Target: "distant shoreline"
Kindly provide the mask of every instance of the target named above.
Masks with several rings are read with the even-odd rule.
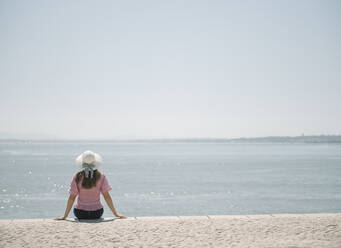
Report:
[[[245,137],[237,138],[229,139],[231,138],[162,138],[140,139],[0,139],[0,143],[16,142],[29,143],[96,143],[217,143],[240,144],[277,144],[319,144],[328,143],[332,144],[339,143],[341,144],[341,135],[327,135],[305,136],[301,136],[275,136],[261,137],[249,138]]]

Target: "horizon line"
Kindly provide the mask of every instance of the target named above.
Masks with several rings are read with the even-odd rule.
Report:
[[[172,141],[177,141],[181,142],[181,141],[185,142],[196,141],[239,141],[248,140],[271,139],[298,139],[319,138],[323,137],[336,138],[340,138],[337,142],[341,142],[341,135],[339,134],[322,134],[318,135],[311,135],[289,136],[274,136],[276,135],[268,136],[246,137],[231,138],[225,137],[226,138],[218,137],[198,137],[176,138],[177,137],[171,138],[167,137],[167,138],[119,138],[80,138],[76,139],[72,138],[71,139],[63,138],[41,138],[43,139],[35,138],[0,138],[0,141],[48,141],[46,142],[53,141],[63,141],[70,142],[81,141],[85,142],[90,141],[116,142],[142,142],[165,141],[163,142]]]

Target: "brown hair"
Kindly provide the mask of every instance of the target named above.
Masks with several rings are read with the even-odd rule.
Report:
[[[101,174],[98,170],[94,170],[93,177],[85,177],[85,170],[78,172],[75,179],[77,184],[82,180],[82,187],[86,189],[89,189],[95,186],[96,186],[97,181],[100,179],[101,175]]]

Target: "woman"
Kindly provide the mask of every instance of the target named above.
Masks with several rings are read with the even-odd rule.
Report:
[[[76,162],[80,167],[81,171],[74,175],[70,185],[69,192],[70,193],[64,216],[56,218],[56,220],[62,220],[66,219],[71,209],[75,199],[78,196],[77,202],[74,207],[74,215],[79,219],[99,219],[103,213],[103,206],[100,201],[100,193],[102,193],[105,200],[114,215],[120,218],[126,218],[126,217],[117,213],[115,209],[109,192],[112,188],[109,184],[104,174],[99,172],[98,169],[102,161],[99,155],[90,151],[86,151],[77,157]]]

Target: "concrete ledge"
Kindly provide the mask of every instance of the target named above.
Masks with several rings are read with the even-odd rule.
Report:
[[[297,214],[293,214],[286,213],[282,214],[272,214],[238,215],[218,215],[196,216],[147,216],[127,217],[126,219],[122,219],[114,217],[110,217],[102,218],[98,220],[92,220],[95,222],[119,220],[129,221],[136,220],[142,220],[140,221],[147,220],[177,220],[181,219],[185,220],[194,219],[198,219],[202,220],[207,219],[242,219],[255,218],[259,219],[270,218],[299,218],[312,217],[316,218],[323,217],[330,217],[341,216],[341,213],[319,213]],[[3,222],[13,221],[14,222],[34,222],[51,221],[55,221],[53,218],[49,219],[0,219],[0,223]],[[68,217],[66,221],[76,222],[80,222],[84,220],[80,221],[74,218]],[[86,220],[89,221],[91,220]]]
[[[77,221],[72,218],[62,221],[56,221],[52,219],[28,219],[0,220],[0,248],[15,247],[85,247],[89,246],[93,248],[112,247],[212,247],[235,247],[240,248],[249,247],[258,248],[271,247],[275,248],[292,247],[331,248],[341,248],[341,213],[333,214],[286,214],[264,215],[227,215],[193,216],[160,216],[130,217],[126,219],[106,218],[99,220]]]

